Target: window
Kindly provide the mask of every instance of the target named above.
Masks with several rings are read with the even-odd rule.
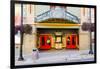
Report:
[[[70,45],[70,37],[68,37],[67,41],[67,45]]]
[[[72,37],[72,45],[73,45],[77,44],[75,42],[75,37]]]
[[[42,41],[41,45],[45,45],[45,41],[44,37],[42,37]]]
[[[47,42],[48,45],[52,44],[51,43],[51,41],[49,37],[46,42]]]

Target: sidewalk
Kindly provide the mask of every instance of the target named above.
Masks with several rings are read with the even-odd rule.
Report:
[[[84,50],[78,51],[77,50],[71,51],[73,50],[63,51],[59,50],[55,52],[40,52],[39,54],[39,58],[35,60],[33,60],[33,56],[31,55],[24,54],[24,59],[26,60],[22,61],[18,61],[18,56],[16,56],[15,61],[15,65],[31,65],[34,64],[32,65],[39,64],[43,64],[56,63],[63,63],[76,62],[89,61],[94,61],[94,55],[92,55],[88,54],[88,50]]]

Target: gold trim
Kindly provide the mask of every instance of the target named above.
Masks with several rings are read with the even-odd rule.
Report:
[[[81,24],[73,24],[67,23],[67,24],[55,23],[34,23],[31,25],[42,26],[81,26]]]
[[[42,26],[80,26],[80,24],[66,24],[54,23],[38,23],[35,25]]]

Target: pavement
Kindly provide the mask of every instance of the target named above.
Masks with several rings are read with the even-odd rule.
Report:
[[[55,51],[49,51],[51,52],[43,51],[38,53],[38,57],[40,57],[38,59],[34,58],[35,56],[31,54],[25,54],[23,55],[24,59],[24,61],[18,61],[18,56],[19,58],[18,54],[15,54],[15,65],[29,65],[44,64],[58,63],[62,63],[77,62],[92,61],[94,61],[94,54],[90,55],[92,54],[88,54],[89,52],[89,50],[59,50]]]

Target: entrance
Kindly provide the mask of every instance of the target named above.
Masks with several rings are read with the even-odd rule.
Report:
[[[51,36],[49,35],[47,35],[43,34],[45,35],[40,35],[40,42],[39,46],[40,44],[39,48],[42,49],[47,49],[45,50],[50,49],[51,49]]]
[[[55,32],[55,49],[63,49],[63,39],[62,41],[63,33],[61,32]]]
[[[66,48],[69,49],[76,49],[77,47],[77,41],[78,43],[77,35],[75,34],[69,34],[71,35],[67,35],[66,40]]]

